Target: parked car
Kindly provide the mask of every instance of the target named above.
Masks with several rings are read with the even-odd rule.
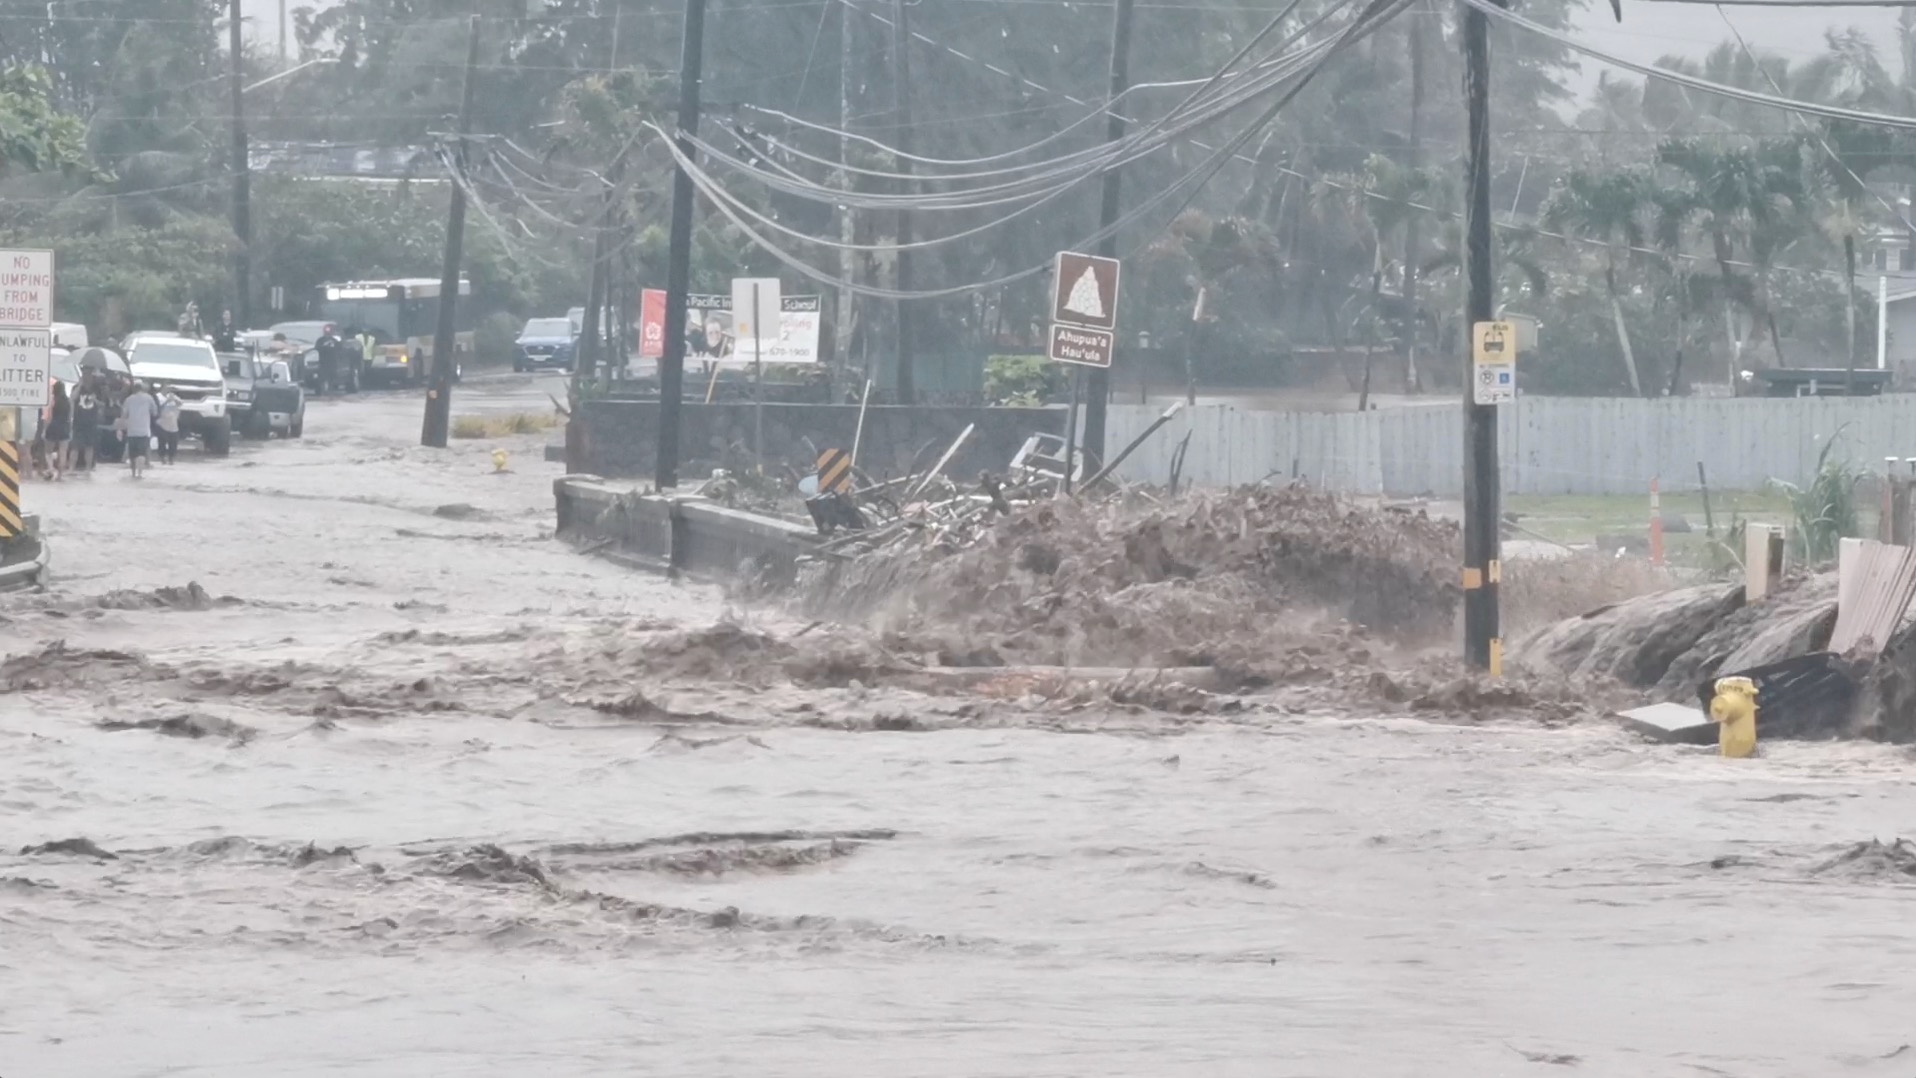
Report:
[[[265,331],[268,342],[261,348],[271,349],[273,336],[284,336],[284,343],[280,348],[298,380],[309,389],[317,388],[318,358],[314,345],[323,334],[325,327],[331,323],[324,321],[292,321],[274,324]]]
[[[199,437],[206,452],[219,457],[230,452],[232,425],[221,362],[208,341],[171,334],[141,332],[129,336],[124,343],[131,375],[156,391],[170,390],[182,400],[180,422],[181,434]]]
[[[294,438],[302,437],[306,393],[294,377],[287,361],[269,356],[229,353],[220,356],[226,387],[230,425],[244,436],[264,439],[277,431]]]
[[[578,340],[569,318],[535,318],[527,322],[517,339],[513,370],[523,372],[545,367],[572,370]]]
[[[270,329],[255,329],[240,332],[237,336],[238,351],[249,353],[268,352],[273,350],[273,339],[274,331]]]

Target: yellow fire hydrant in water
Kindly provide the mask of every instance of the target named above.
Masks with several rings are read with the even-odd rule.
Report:
[[[1757,742],[1756,716],[1757,710],[1757,689],[1752,680],[1746,677],[1725,677],[1715,683],[1715,694],[1709,708],[1711,720],[1719,725],[1719,753],[1725,758],[1745,758],[1754,754]]]
[[[503,449],[494,449],[491,454],[495,469],[495,473],[503,473],[507,470],[508,456],[507,451]]]

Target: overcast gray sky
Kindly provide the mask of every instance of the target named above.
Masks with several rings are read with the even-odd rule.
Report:
[[[1616,23],[1606,0],[1596,0],[1581,13],[1576,29],[1579,36],[1592,44],[1639,62],[1652,62],[1670,53],[1697,58],[1732,36],[1715,5],[1624,0],[1624,21]],[[1886,64],[1896,72],[1899,52],[1895,44],[1897,9],[1852,7],[1815,9],[1726,6],[1721,9],[1755,51],[1776,53],[1797,62],[1821,53],[1826,29],[1856,27],[1868,33]],[[1592,85],[1602,64],[1586,59],[1582,75]]]

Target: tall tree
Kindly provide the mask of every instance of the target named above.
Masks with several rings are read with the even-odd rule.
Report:
[[[1543,220],[1546,227],[1595,240],[1603,246],[1603,275],[1621,357],[1633,396],[1644,395],[1618,283],[1619,263],[1634,261],[1646,238],[1644,179],[1633,171],[1596,174],[1581,171],[1572,173],[1552,195],[1545,208]]]

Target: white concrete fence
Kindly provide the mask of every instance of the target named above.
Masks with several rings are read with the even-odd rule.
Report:
[[[1916,457],[1916,394],[1864,398],[1732,399],[1683,398],[1661,399],[1524,397],[1500,411],[1499,447],[1506,494],[1639,494],[1656,476],[1665,492],[1697,488],[1697,462],[1703,462],[1713,490],[1754,490],[1773,480],[1806,485],[1828,440],[1838,440],[1830,455],[1879,472],[1885,457]],[[1458,497],[1462,490],[1463,430],[1460,404],[1434,404],[1361,413],[1263,412],[1215,404],[1186,409],[1118,469],[1121,478],[1164,484],[1178,443],[1191,434],[1181,473],[1184,482],[1217,487],[1296,477],[1348,493]],[[1113,405],[1108,412],[1107,444],[1114,453],[1162,413],[1162,406]]]

